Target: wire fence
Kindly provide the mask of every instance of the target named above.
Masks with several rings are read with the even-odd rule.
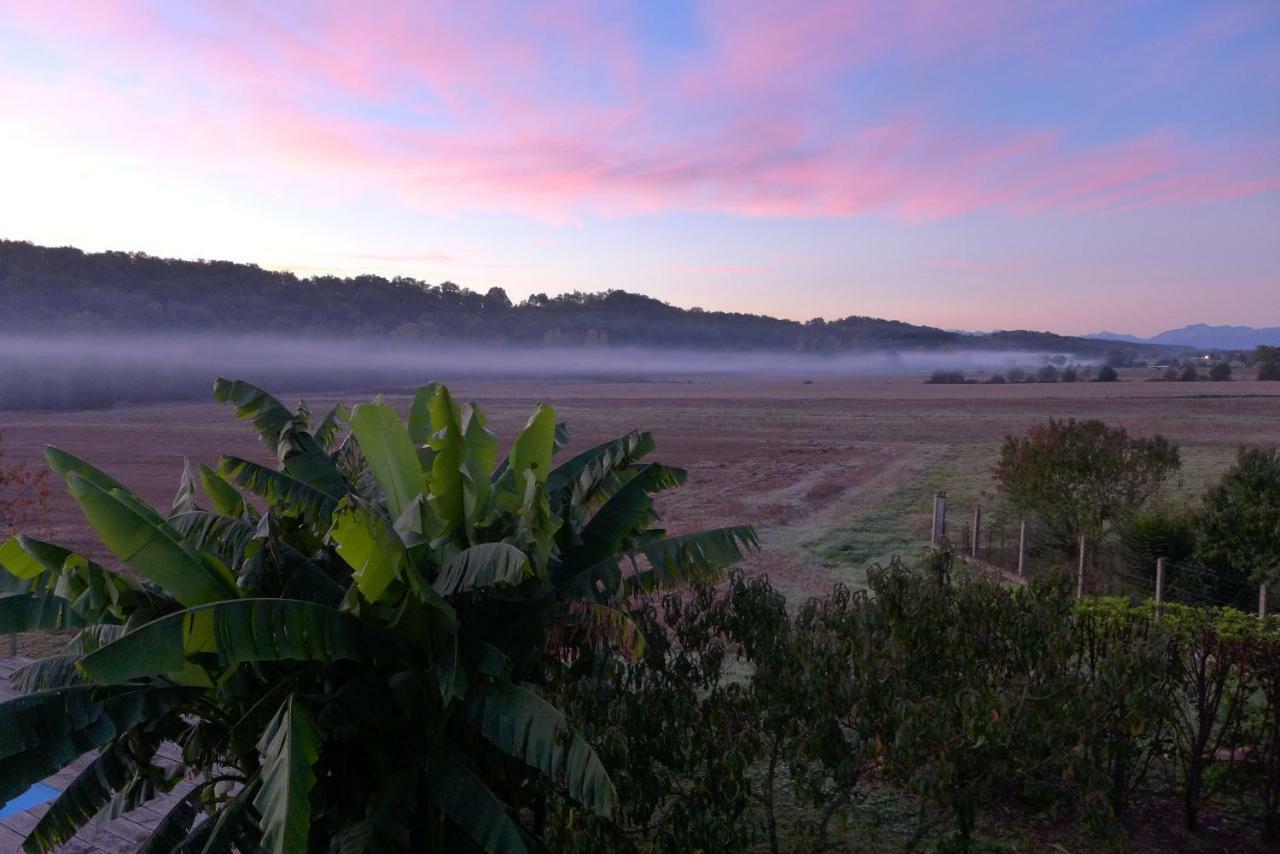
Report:
[[[945,541],[963,559],[1000,572],[1011,579],[1028,579],[1052,573],[1073,572],[1077,577],[1077,595],[1120,595],[1202,606],[1225,606],[1266,615],[1267,609],[1267,590],[1236,573],[1226,572],[1190,559],[1178,559],[1134,552],[1115,542],[1097,544],[1064,538],[1033,519],[1024,518],[1001,506],[949,508],[944,495],[935,496],[931,540],[935,544]]]

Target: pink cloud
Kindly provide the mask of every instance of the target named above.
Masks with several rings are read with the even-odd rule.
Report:
[[[54,133],[93,138],[130,155],[170,161],[177,167],[276,185],[305,186],[318,197],[395,196],[430,212],[499,211],[567,223],[591,213],[615,216],[676,210],[760,216],[828,217],[873,214],[920,222],[983,210],[1081,214],[1234,198],[1273,190],[1280,179],[1280,161],[1262,144],[1243,150],[1163,129],[1103,143],[1083,141],[1062,128],[995,125],[908,103],[887,115],[860,116],[829,101],[846,76],[899,51],[925,63],[967,52],[1027,51],[1045,45],[1046,18],[1029,12],[1031,4],[818,2],[806,5],[709,2],[699,17],[708,43],[695,60],[672,70],[645,62],[621,15],[561,3],[528,9],[486,0],[461,7],[394,2],[371,8],[348,0],[255,8],[231,1],[203,8],[199,19],[139,2],[68,5],[51,0],[8,5],[0,18],[63,59],[54,79],[8,72],[0,107],[30,115]]]
[[[761,273],[765,271],[763,267],[748,265],[699,264],[662,264],[661,269],[672,272],[704,273],[719,274],[750,274]]]

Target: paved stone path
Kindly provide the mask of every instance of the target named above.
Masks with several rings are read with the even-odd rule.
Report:
[[[182,793],[189,789],[190,783],[182,780],[174,790],[118,818],[105,822],[91,821],[75,838],[59,850],[66,854],[125,854],[136,850]],[[47,809],[47,803],[0,820],[0,852],[19,852],[23,840]],[[15,694],[10,685],[10,674],[31,660],[21,657],[0,658],[0,701],[11,699]],[[91,753],[46,779],[45,783],[60,791],[94,758]],[[181,758],[176,744],[164,744],[158,754],[160,759],[175,762]]]

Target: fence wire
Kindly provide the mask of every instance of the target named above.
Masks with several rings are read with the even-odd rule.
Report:
[[[983,507],[976,521],[972,507],[947,506],[945,538],[956,552],[1014,575],[1018,572],[1020,543],[1024,577],[1034,578],[1053,573],[1079,573],[1079,543],[1068,543],[1031,518],[1024,520],[1001,506]],[[1259,587],[1248,579],[1195,561],[1166,559],[1162,597],[1163,601],[1203,606],[1224,606],[1252,612],[1259,606]],[[1146,599],[1156,597],[1157,557],[1136,552],[1113,541],[1094,545],[1085,557],[1084,593],[1092,595],[1123,595]]]

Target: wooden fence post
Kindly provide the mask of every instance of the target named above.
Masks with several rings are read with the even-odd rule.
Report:
[[[1019,538],[1017,568],[1017,573],[1019,577],[1025,577],[1026,532],[1026,521],[1025,518],[1021,520]]]
[[[937,546],[945,537],[946,521],[945,523],[946,507],[945,494],[940,492],[935,494],[934,499],[933,518],[930,543]]]
[[[981,509],[980,505],[975,505],[973,519],[973,528],[971,548],[971,556],[976,559],[978,555],[981,520]]]
[[[18,649],[17,632],[10,633],[10,657],[16,657],[18,653]]]
[[[1079,543],[1079,557],[1076,598],[1078,600],[1083,598],[1085,577],[1086,549],[1086,539],[1084,535],[1081,535]]]
[[[1259,588],[1258,611],[1258,616],[1261,620],[1267,616],[1267,604],[1268,586],[1264,581]]]
[[[1162,615],[1162,608],[1164,589],[1166,562],[1166,558],[1161,557],[1157,559],[1156,568],[1155,598],[1156,606],[1156,619],[1159,620]]]

